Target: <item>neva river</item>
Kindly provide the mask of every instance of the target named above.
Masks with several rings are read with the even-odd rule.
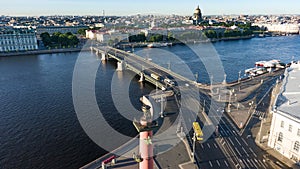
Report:
[[[0,116],[0,168],[78,168],[106,153],[89,139],[79,124],[73,105],[72,96],[72,79],[74,66],[79,53],[68,53],[64,54],[58,54],[46,55],[0,58]],[[238,78],[238,72],[254,66],[255,62],[261,60],[279,59],[286,63],[290,61],[294,55],[295,60],[300,60],[300,36],[290,36],[286,37],[255,38],[250,40],[245,40],[218,42],[213,44],[219,55],[226,73],[228,82]],[[136,132],[131,122],[120,117],[112,102],[111,91],[111,82],[116,67],[116,63],[111,61],[104,64],[100,64],[97,75],[96,84],[96,95],[99,106],[110,124],[119,131],[130,136],[136,135]],[[165,67],[170,59],[160,52],[160,49],[177,55],[188,64],[193,72],[199,72],[199,81],[204,82],[209,82],[204,69],[198,62],[194,62],[192,58],[193,53],[186,47],[181,45],[177,45],[170,48],[158,49],[136,49],[135,53],[144,54],[145,57],[151,58],[153,62],[158,61]],[[133,106],[140,109],[139,97],[150,92],[154,87],[148,84],[141,85],[138,81],[138,77],[131,81],[129,89],[130,97]],[[130,81],[132,73],[125,71],[122,75],[121,81]],[[85,52],[84,55],[94,58],[93,62],[101,62],[89,52]],[[171,61],[171,69],[175,67],[177,63]]]

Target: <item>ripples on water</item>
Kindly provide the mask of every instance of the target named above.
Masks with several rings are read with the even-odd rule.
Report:
[[[73,107],[72,96],[72,78],[74,66],[79,53],[68,53],[66,54],[58,54],[20,57],[0,58],[0,70],[1,74],[0,85],[0,112],[1,116],[0,121],[0,168],[77,168],[87,163],[104,154],[105,152],[89,139],[82,129],[78,121]],[[111,125],[120,131],[132,136],[136,134],[130,121],[124,121],[122,117],[118,116],[110,99],[110,84],[112,76],[115,71],[115,63],[108,62],[105,66],[100,65],[97,76],[96,89],[98,103],[104,113],[108,118],[115,119],[115,121],[111,121]],[[149,92],[153,88],[147,85],[143,88],[137,85],[137,81],[133,81],[130,87],[133,105],[140,106],[139,97],[144,94]],[[128,80],[125,75],[132,72],[124,72],[124,80]],[[95,59],[95,63],[100,61]],[[122,128],[123,125],[127,126]]]
[[[300,45],[300,36],[288,36],[286,37],[277,37],[259,38],[255,38],[248,40],[224,41],[213,43],[213,46],[222,62],[224,70],[227,75],[227,81],[232,81],[238,79],[238,72],[241,71],[241,75],[243,75],[245,69],[253,67],[256,61],[278,59],[286,63],[291,62],[293,55],[295,60],[299,60],[300,53],[299,49]],[[171,59],[172,64],[178,65],[178,67],[171,65],[171,69],[177,71],[183,61],[190,66],[190,70],[195,74],[198,71],[199,77],[198,81],[206,83],[210,81],[208,77],[207,72],[203,64],[198,58],[206,59],[210,56],[215,54],[202,52],[202,50],[207,49],[209,45],[207,44],[196,44],[194,45],[188,45],[193,49],[199,49],[197,55],[184,45],[178,45],[174,47],[168,47],[156,49],[136,49],[136,53],[140,54],[144,57],[151,58],[153,62],[158,62],[167,69]],[[181,60],[174,61],[175,56],[181,58]],[[212,61],[212,67],[217,66]],[[222,79],[224,79],[224,75],[222,75]]]
[[[73,107],[72,96],[72,78],[74,66],[79,53],[68,53],[66,54],[61,54],[0,58],[0,116],[0,168],[77,168],[93,160],[101,155],[105,152],[89,139],[82,129],[77,120],[76,114]],[[289,62],[294,55],[296,60],[299,60],[299,48],[300,36],[291,36],[289,37],[278,37],[222,42],[218,42],[213,44],[220,57],[229,81],[237,79],[239,71],[253,66],[256,61],[260,60],[279,59],[285,62]],[[115,62],[109,62],[104,65],[100,64],[97,76],[96,85],[96,93],[99,106],[111,125],[121,132],[132,136],[136,133],[130,121],[119,116],[113,105],[110,90],[112,76],[115,71]],[[205,82],[209,81],[202,63],[200,63],[196,56],[184,46],[178,45],[171,48],[163,48],[169,53],[175,54],[187,62],[193,72],[199,72],[199,80]],[[136,108],[140,108],[141,104],[138,99],[142,95],[150,92],[154,87],[147,84],[141,87],[135,78],[131,83],[129,90],[131,102]],[[136,51],[141,53],[145,52],[153,61],[161,59],[162,66],[167,66],[168,59],[165,55],[161,55],[153,49],[136,49]],[[131,72],[125,71],[122,76],[123,81],[129,80]],[[174,68],[178,63],[180,67],[180,59],[170,65]],[[95,59],[95,63],[100,61]]]

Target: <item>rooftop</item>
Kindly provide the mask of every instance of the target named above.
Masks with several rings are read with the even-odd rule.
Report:
[[[34,33],[34,30],[32,29],[25,28],[21,28],[5,27],[0,27],[0,34],[23,34]]]
[[[279,97],[277,101],[277,110],[288,114],[299,119],[300,119],[300,111],[299,113],[300,107],[300,61],[297,62],[299,63],[292,63],[290,67],[288,68],[286,73],[285,76],[286,76],[284,82],[282,89],[282,93]]]

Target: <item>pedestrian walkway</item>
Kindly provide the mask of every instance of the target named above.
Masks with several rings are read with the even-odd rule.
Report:
[[[185,137],[182,137],[181,139],[182,141],[168,151],[162,154],[158,154],[156,157],[156,160],[160,168],[166,169],[164,168],[177,169],[191,169],[198,168],[196,164],[194,164],[190,155],[191,155],[191,151],[189,146]]]
[[[254,106],[251,104],[254,104],[250,101],[251,102],[241,103],[231,103],[231,106],[229,106],[225,109],[227,113],[237,127],[240,129],[244,128],[248,121],[251,117],[254,110]]]

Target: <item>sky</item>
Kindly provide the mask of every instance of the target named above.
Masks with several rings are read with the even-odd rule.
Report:
[[[0,15],[23,16],[57,15],[102,15],[102,11],[105,10],[105,15],[115,15],[122,16],[140,14],[158,14],[167,15],[171,14],[184,15],[191,15],[198,4],[204,15],[220,15],[243,14],[300,14],[300,0],[196,0],[122,0],[0,0]]]

